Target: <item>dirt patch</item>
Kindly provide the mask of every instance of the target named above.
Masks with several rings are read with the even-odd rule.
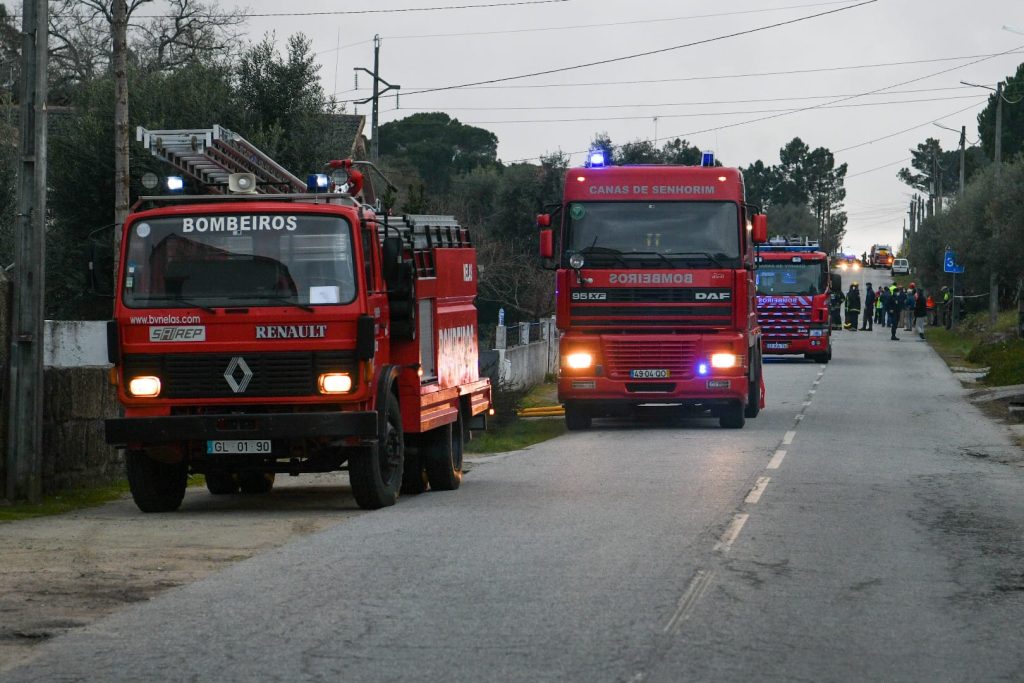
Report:
[[[0,524],[0,544],[4,558],[0,566],[0,672],[31,658],[36,646],[67,631],[88,624],[124,606],[149,599],[167,589],[193,582],[230,564],[360,515],[343,473],[284,479],[269,496],[212,496],[203,489],[189,489],[180,512],[161,515],[145,515],[127,498],[94,508],[58,516]]]

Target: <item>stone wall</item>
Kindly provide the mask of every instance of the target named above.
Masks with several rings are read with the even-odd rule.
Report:
[[[103,419],[118,416],[121,410],[115,387],[108,382],[108,370],[103,367],[47,367],[44,371],[44,418],[42,480],[43,494],[51,494],[63,489],[110,484],[124,477],[123,458],[117,449],[110,447],[105,443]]]

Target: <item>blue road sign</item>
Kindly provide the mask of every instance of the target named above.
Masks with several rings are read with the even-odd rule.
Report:
[[[956,263],[954,252],[951,250],[946,250],[944,256],[944,272],[949,273],[959,274],[964,272],[964,266]]]

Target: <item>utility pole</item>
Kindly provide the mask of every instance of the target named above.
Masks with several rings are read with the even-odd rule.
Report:
[[[993,235],[994,247],[992,251],[993,256],[990,269],[990,287],[989,310],[990,324],[994,327],[998,318],[999,306],[999,286],[997,268],[997,255],[1000,251],[998,241],[998,222],[993,222]],[[1002,110],[1003,100],[1003,82],[998,82],[996,90],[996,109],[994,151],[995,176],[998,185],[1001,175]]]
[[[362,71],[370,75],[373,79],[373,93],[371,97],[354,102],[354,104],[364,104],[372,101],[371,130],[371,160],[375,162],[379,159],[379,137],[378,133],[379,111],[379,97],[390,90],[400,90],[401,86],[390,84],[379,76],[379,59],[381,40],[379,34],[374,36],[374,64],[372,72],[362,67],[357,67],[355,71]],[[380,89],[381,82],[385,85],[385,89]]]
[[[114,135],[115,168],[114,243],[114,255],[119,254],[122,228],[128,214],[129,202],[129,117],[127,55],[127,31],[128,15],[127,0],[113,0],[111,25],[115,84]],[[116,256],[114,279],[116,283]]]
[[[966,135],[966,126],[961,126],[960,147],[960,156],[959,179],[959,191],[958,195],[961,200],[963,197],[965,186],[965,157]]]
[[[20,114],[19,169],[15,231],[14,307],[11,329],[9,439],[7,457],[6,499],[10,501],[25,498],[32,502],[38,501],[41,493],[43,399],[43,325],[44,305],[46,201],[47,196],[46,171],[48,36],[48,0],[23,0],[22,59]]]

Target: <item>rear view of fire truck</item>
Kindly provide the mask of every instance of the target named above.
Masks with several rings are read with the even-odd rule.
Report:
[[[123,227],[114,320],[109,327],[108,344],[124,417],[106,421],[106,440],[124,448],[131,493],[139,508],[147,512],[173,511],[181,505],[189,473],[203,474],[210,494],[267,493],[277,475],[348,470],[353,494],[360,507],[373,508],[394,504],[399,494],[459,488],[462,475],[462,447],[471,426],[481,426],[490,405],[490,384],[477,374],[476,262],[468,231],[448,216],[380,216],[368,202],[371,191],[356,162],[330,162],[328,174],[312,174],[304,184],[233,132],[217,127],[199,130],[139,131],[139,140],[155,155],[173,165],[184,175],[168,186],[180,190],[186,180],[206,195],[142,197]]]

